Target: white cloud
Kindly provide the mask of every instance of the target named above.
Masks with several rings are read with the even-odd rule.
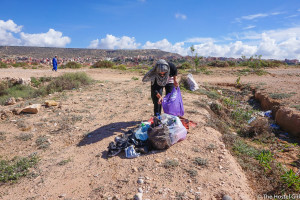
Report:
[[[118,37],[108,34],[107,33],[106,37],[101,39],[99,43],[99,39],[94,40],[90,42],[89,48],[93,48],[110,49],[135,49],[139,47],[140,45],[140,44],[135,42],[135,38],[133,37],[129,38],[131,37],[126,36]]]
[[[99,39],[95,39],[97,40],[93,40],[91,41],[89,46],[87,47],[89,48],[96,49],[98,47],[99,43]]]
[[[20,26],[14,23],[13,20],[7,20],[6,22],[2,20],[0,20],[0,45],[4,45],[13,46],[13,45],[20,46],[31,46],[52,47],[64,47],[72,40],[68,37],[64,36],[62,36],[62,33],[53,29],[48,29],[50,30],[46,33],[30,34],[22,32],[21,31],[23,26]]]
[[[179,13],[176,13],[175,16],[176,19],[180,19],[185,20],[187,19],[187,16],[183,14]]]
[[[149,41],[148,40],[142,48],[145,49],[158,49],[169,52],[177,53],[183,55],[187,55],[188,49],[183,47],[184,43],[185,42],[179,42],[174,44],[174,45],[167,40],[168,39],[163,39],[163,40],[153,43]]]
[[[235,21],[237,22],[241,22],[243,20],[253,20],[258,18],[262,18],[266,17],[271,16],[282,14],[284,13],[281,12],[275,12],[271,13],[261,13],[250,15],[239,17],[241,18],[236,18]]]
[[[300,9],[296,10],[299,12],[300,12]]]
[[[62,33],[53,29],[48,29],[50,30],[46,33],[30,34],[22,32],[21,31],[20,35],[23,45],[27,46],[31,46],[50,47],[65,47],[67,44],[71,42],[71,40],[69,37],[63,36],[62,37]]]
[[[147,41],[142,48],[147,49],[160,49],[164,51],[176,53],[180,54],[184,56],[190,54],[191,54],[189,47],[190,47],[192,42],[196,52],[199,56],[203,56],[208,57],[208,56],[223,57],[233,57],[238,58],[244,55],[248,57],[255,55],[261,55],[265,59],[281,59],[281,60],[286,58],[293,59],[293,58],[300,59],[300,27],[293,27],[293,28],[277,30],[270,30],[259,33],[253,31],[239,34],[243,36],[239,36],[238,34],[239,40],[231,38],[229,40],[233,42],[228,43],[228,40],[218,40],[211,38],[190,38],[185,41],[172,44],[166,38],[160,41],[154,42]]]
[[[189,43],[202,43],[208,42],[212,42],[216,41],[212,38],[198,37],[194,37],[196,38],[190,38],[184,41],[184,42]]]
[[[252,20],[258,18],[266,17],[270,15],[266,14],[260,13],[258,14],[250,15],[246,16],[242,16],[241,19],[248,20]]]
[[[257,26],[251,25],[248,26],[242,29],[244,29],[245,30],[255,28]]]
[[[6,22],[2,20],[0,20],[0,45],[18,45],[22,42],[20,40],[14,37],[13,33],[17,33],[21,31],[22,27],[23,26],[19,26],[16,24],[11,20],[7,20]]]
[[[0,20],[0,30],[3,30],[12,32],[17,33],[21,31],[22,27],[23,26],[19,26],[16,24],[11,20],[7,20],[6,22],[2,20]]]

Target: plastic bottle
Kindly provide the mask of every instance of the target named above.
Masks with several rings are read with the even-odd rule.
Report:
[[[140,140],[144,141],[148,139],[148,136],[147,131],[150,126],[149,124],[141,123],[141,127],[135,132],[135,137]]]

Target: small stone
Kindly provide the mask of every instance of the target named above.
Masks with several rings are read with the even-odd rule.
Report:
[[[142,188],[138,188],[138,192],[141,193],[143,193],[143,189]]]
[[[144,180],[139,178],[137,182],[137,183],[142,184],[144,183]]]
[[[223,169],[223,168],[220,164],[219,167],[220,170]]]
[[[47,100],[46,99],[45,104],[47,107],[53,106],[57,106],[58,104],[59,103],[53,100]]]
[[[142,195],[142,193],[138,193],[134,196],[134,200],[142,200],[143,193]]]
[[[66,194],[62,194],[57,197],[62,198],[66,196]]]
[[[40,108],[41,108],[41,105],[39,104],[34,104],[32,105],[25,107],[27,108],[22,109],[22,111],[20,112],[26,113],[37,114],[38,113]]]
[[[133,167],[132,170],[134,172],[138,172],[138,169],[135,167]]]
[[[5,105],[12,105],[16,104],[16,101],[14,97],[12,97],[8,99],[5,103]]]
[[[160,163],[161,163],[163,162],[159,159],[155,159],[155,162]]]
[[[186,181],[189,183],[193,182],[189,179]]]
[[[226,195],[224,195],[222,199],[223,200],[232,200],[232,198],[230,196]]]

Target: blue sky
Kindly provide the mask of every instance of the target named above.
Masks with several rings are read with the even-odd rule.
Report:
[[[0,0],[1,5],[0,20],[0,45],[81,48],[118,49],[159,49],[184,55],[190,54],[189,47],[194,44],[197,54],[203,56],[215,56],[238,57],[244,55],[248,57],[256,54],[266,58],[282,59],[287,58],[291,59],[295,58],[300,59],[300,0],[227,0],[175,0],[171,1],[163,0],[88,0],[84,1],[70,0],[55,0],[51,1],[31,0]]]

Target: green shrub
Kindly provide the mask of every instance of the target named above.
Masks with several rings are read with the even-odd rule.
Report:
[[[251,117],[251,116],[253,113],[253,111],[247,111],[243,109],[239,108],[237,108],[237,109],[231,112],[231,117],[237,122],[235,123],[240,123],[244,121],[248,121]]]
[[[209,66],[218,67],[229,67],[230,66],[227,61],[221,61],[218,60],[208,63]]]
[[[290,107],[295,108],[300,111],[300,104],[296,105],[293,105]]]
[[[82,67],[82,65],[78,63],[72,61],[70,62],[69,62],[65,65],[63,65],[60,67],[64,69],[65,68],[77,69]]]
[[[112,68],[114,66],[113,62],[104,60],[105,61],[99,61],[94,64],[91,68]]]
[[[171,168],[175,168],[175,167],[179,166],[179,162],[176,160],[165,160],[164,164],[163,162],[163,167],[167,169]]]
[[[7,68],[7,64],[0,61],[0,68]]]
[[[31,77],[31,82],[32,86],[37,87],[41,84],[41,81],[38,79],[34,77]]]
[[[92,80],[86,73],[82,72],[78,72],[76,73],[67,73],[63,75],[52,80],[45,88],[45,89],[48,94],[56,92],[61,92],[64,90],[69,90],[78,88],[84,85],[87,85],[91,83],[92,81]]]
[[[18,62],[11,65],[14,67],[23,67],[27,66],[27,63],[23,62]]]
[[[36,97],[35,92],[36,90],[33,88],[29,86],[23,85],[16,85],[9,88],[6,88],[4,91],[0,92],[2,95],[0,97],[0,104],[3,105],[4,105],[7,100],[11,97],[16,97],[14,98],[20,97],[25,99],[32,98]]]
[[[234,61],[227,61],[227,63],[228,63],[230,67],[232,67],[236,66],[236,62]]]
[[[139,78],[134,76],[130,79],[135,80],[139,80]]]
[[[226,97],[222,99],[223,105],[224,103],[227,107],[231,108],[235,108],[238,104],[238,102],[229,97]]]
[[[253,157],[257,157],[260,153],[260,151],[255,148],[248,145],[241,140],[236,140],[233,145],[233,150],[236,154],[240,154],[247,155]]]
[[[295,173],[291,168],[289,171],[285,172],[286,173],[281,176],[282,183],[283,182],[288,188],[292,187],[297,191],[299,191],[300,189],[300,180],[298,175],[296,174]]]
[[[273,156],[271,152],[269,151],[264,151],[264,150],[257,156],[256,157],[256,158],[259,162],[264,168],[265,172],[267,170],[265,169],[270,169],[271,171],[270,163],[273,159]]]
[[[207,159],[201,158],[202,157],[198,157],[194,159],[194,163],[197,165],[202,166],[206,166],[208,163]]]
[[[38,79],[32,77],[33,85],[40,88],[36,89],[29,86],[23,85],[8,86],[8,83],[0,82],[0,104],[2,105],[11,97],[16,97],[14,98],[20,97],[26,99],[34,98],[40,96],[44,96],[48,94],[56,92],[60,92],[64,90],[69,90],[90,84],[92,80],[86,73],[82,72],[76,73],[67,73],[59,77],[54,78],[48,77],[42,77]],[[39,87],[42,82],[48,82],[51,82],[46,86]]]
[[[121,65],[123,64],[119,65],[115,65],[111,68],[115,69],[122,70],[127,70],[127,69],[126,65]]]
[[[26,157],[20,158],[22,157],[16,157],[10,161],[2,160],[0,162],[0,181],[2,182],[15,181],[19,179],[19,178],[27,175],[29,171],[29,168],[34,167],[38,162],[38,157],[35,155],[31,155],[33,156]]]
[[[36,140],[36,144],[39,150],[40,149],[47,149],[50,145],[50,143],[47,136],[43,135],[44,136],[39,136]]]
[[[188,62],[184,62],[180,67],[179,65],[179,69],[191,69],[194,67]]]

